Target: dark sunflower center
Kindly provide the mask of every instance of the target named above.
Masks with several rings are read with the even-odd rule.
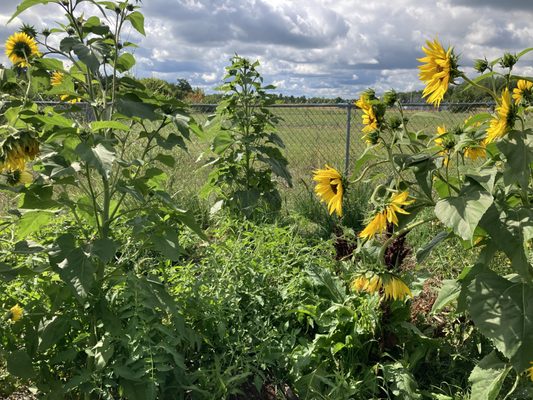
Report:
[[[14,45],[13,52],[17,57],[24,58],[31,55],[31,47],[25,42],[18,42]]]
[[[330,180],[330,185],[331,189],[335,195],[336,193],[337,195],[337,188],[338,184],[334,183],[333,184]]]
[[[17,170],[13,170],[15,171],[9,171],[6,173],[7,177],[7,183],[10,185],[15,185],[19,183],[21,178],[21,172]]]

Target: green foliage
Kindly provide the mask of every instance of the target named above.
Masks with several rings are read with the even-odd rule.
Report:
[[[219,129],[212,139],[211,149],[215,154],[215,158],[209,160],[208,165],[212,168],[203,191],[204,197],[212,194],[226,206],[238,213],[250,216],[259,208],[268,211],[278,211],[281,206],[281,198],[272,175],[279,177],[292,187],[291,177],[287,167],[287,162],[280,149],[285,148],[282,140],[275,132],[275,126],[279,120],[267,107],[274,104],[274,96],[266,92],[273,86],[263,86],[263,79],[257,69],[259,62],[252,63],[244,58],[235,55],[230,66],[226,68],[225,83],[218,88],[224,93],[224,97],[217,107],[216,115],[211,119],[211,123],[216,123]]]

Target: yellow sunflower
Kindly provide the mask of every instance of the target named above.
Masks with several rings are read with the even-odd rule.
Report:
[[[517,88],[513,89],[513,93],[512,97],[514,100],[516,105],[519,105],[524,97],[524,95],[530,95],[531,97],[533,86],[533,82],[520,79],[517,83]]]
[[[23,314],[23,308],[17,304],[10,309],[10,313],[11,317],[10,317],[12,322],[16,322],[20,320],[22,318]]]
[[[14,170],[12,171],[6,171],[7,183],[12,186],[24,185],[29,184],[33,182],[33,175],[27,170]]]
[[[23,133],[20,137],[10,137],[5,140],[0,147],[0,171],[5,171],[24,170],[26,162],[34,159],[39,152],[39,142],[31,135]]]
[[[412,297],[412,294],[408,286],[399,278],[395,276],[391,276],[384,279],[383,283],[384,293],[384,300],[404,300],[407,296]]]
[[[64,73],[63,73],[59,71],[54,71],[51,76],[50,81],[51,85],[54,86],[58,86],[62,84],[64,79]]]
[[[364,239],[372,237],[377,234],[385,232],[388,223],[392,223],[397,226],[398,224],[398,220],[397,213],[404,214],[410,214],[401,207],[412,204],[415,200],[407,200],[409,195],[407,191],[403,191],[392,195],[388,205],[384,209],[384,210],[377,213],[374,217],[359,234],[359,237]]]
[[[379,292],[383,285],[383,281],[379,275],[374,275],[369,279],[364,276],[359,276],[353,281],[351,285],[353,290],[360,292],[365,291],[370,294],[374,293]]]
[[[36,40],[25,33],[17,32],[10,36],[5,43],[6,48],[5,52],[7,56],[14,65],[21,67],[27,67],[31,58],[40,56]]]
[[[59,86],[63,84],[65,80],[65,75],[64,73],[59,71],[54,71],[56,72],[53,72],[50,78],[50,82],[53,87]],[[60,95],[60,100],[62,101],[66,101],[69,103],[73,104],[77,103],[81,101],[81,98],[72,98],[72,96],[68,95],[64,94],[66,95]]]
[[[438,107],[444,96],[447,90],[449,85],[453,80],[457,73],[457,64],[456,57],[453,52],[453,48],[444,49],[437,39],[433,41],[426,41],[427,48],[421,47],[426,56],[417,60],[424,64],[419,67],[419,78],[425,82],[426,86],[423,92],[423,97],[427,97],[426,101]]]
[[[372,106],[368,101],[367,97],[364,94],[361,98],[355,102],[356,106],[360,108],[363,112],[362,116],[364,128],[361,130],[365,133],[370,133],[375,131],[379,129],[378,120]]]
[[[479,158],[485,158],[486,156],[486,145],[484,141],[474,146],[469,146],[464,149],[464,156],[472,160],[476,160]]]
[[[387,216],[385,211],[377,213],[374,217],[367,225],[359,234],[359,237],[364,239],[372,237],[377,234],[381,234],[386,230],[387,224]]]
[[[508,88],[505,88],[502,92],[500,104],[496,108],[496,116],[490,121],[490,125],[487,131],[486,144],[493,142],[498,139],[503,137],[514,125],[515,111]]]
[[[527,369],[526,371],[531,381],[533,381],[533,366],[533,362],[530,362],[530,363],[532,366]]]
[[[445,166],[448,165],[449,161],[449,148],[450,144],[446,137],[447,131],[445,126],[437,126],[437,132],[438,136],[434,140],[435,144],[444,149],[439,153],[443,158],[443,163]]]
[[[343,186],[342,177],[338,171],[326,165],[324,169],[319,169],[314,171],[313,180],[317,182],[315,187],[315,191],[320,200],[327,204],[329,213],[332,214],[336,212],[338,216],[342,216]]]

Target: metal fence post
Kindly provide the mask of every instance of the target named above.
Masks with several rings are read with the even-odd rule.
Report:
[[[351,125],[351,114],[352,104],[349,102],[347,105],[347,112],[346,131],[345,152],[345,176],[347,176],[349,171],[350,165],[350,147]]]

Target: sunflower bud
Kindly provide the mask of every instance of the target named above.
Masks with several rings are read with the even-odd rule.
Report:
[[[45,28],[41,33],[45,38],[50,36],[51,35],[51,31],[47,28]]]
[[[474,62],[474,68],[477,72],[482,73],[484,73],[488,68],[489,70],[489,64],[487,60],[485,59],[476,59]]]
[[[134,11],[135,8],[134,7],[132,4],[128,4],[126,7],[126,9],[130,12]]]
[[[24,33],[29,36],[29,37],[34,38],[37,36],[37,31],[34,26],[25,23],[19,28],[19,32]]]
[[[397,102],[398,98],[396,91],[392,90],[385,92],[383,99],[384,102],[387,107],[392,107]]]
[[[374,89],[370,88],[369,88],[363,92],[362,96],[365,96],[368,101],[375,100],[376,98],[375,92]]]
[[[500,64],[502,68],[507,68],[512,69],[515,64],[517,63],[518,59],[518,57],[514,54],[509,53],[505,53],[501,59]]]
[[[69,36],[73,36],[75,34],[75,30],[71,27],[68,27],[66,31]]]
[[[400,128],[402,124],[402,119],[398,116],[393,116],[388,119],[388,124],[391,129],[395,130]]]
[[[121,9],[120,7],[115,7],[114,11],[118,14],[120,14],[122,10]]]

